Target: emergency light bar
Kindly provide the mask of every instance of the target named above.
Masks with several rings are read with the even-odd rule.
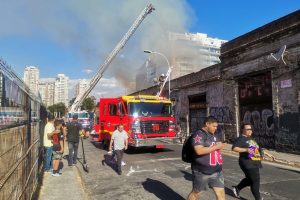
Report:
[[[139,99],[142,100],[140,99],[147,100],[167,100],[167,98],[163,97],[148,95],[138,95],[134,97],[136,98],[134,99]]]

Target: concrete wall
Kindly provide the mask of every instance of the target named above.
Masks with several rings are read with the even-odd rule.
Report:
[[[239,128],[242,119],[241,115],[241,105],[238,98],[238,82],[241,78],[254,76],[257,74],[271,73],[272,95],[272,104],[271,111],[268,107],[260,113],[260,121],[257,129],[264,130],[265,134],[260,133],[261,141],[264,145],[268,147],[268,143],[274,143],[274,148],[285,151],[296,152],[300,152],[300,135],[299,96],[300,90],[299,83],[300,74],[299,70],[300,52],[300,12],[298,11],[257,29],[226,43],[221,49],[222,77],[224,81],[224,91],[228,92],[224,97],[224,104],[228,106],[230,111],[235,114],[233,117],[233,123],[237,125],[237,129],[236,136],[238,136]],[[283,56],[283,60],[276,61],[271,55],[271,52],[275,54],[286,44],[286,50]],[[232,97],[235,97],[233,101]]]

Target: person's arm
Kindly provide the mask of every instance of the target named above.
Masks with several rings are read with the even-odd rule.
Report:
[[[47,134],[48,138],[51,139],[53,138],[51,137],[55,134],[59,133],[59,130],[53,130],[52,132],[48,133]]]
[[[112,149],[112,145],[114,140],[111,138],[109,146],[109,150],[111,153]]]
[[[125,140],[125,150],[129,149],[128,148],[128,136]]]
[[[61,149],[60,151],[63,155],[64,151],[64,141],[62,140],[60,140],[60,143]]]
[[[205,147],[201,145],[198,145],[194,146],[194,149],[197,155],[203,155],[208,154],[212,152],[223,148],[224,144],[220,142],[219,142],[214,145],[209,147]]]
[[[264,159],[266,155],[267,156],[271,158],[273,160],[275,160],[275,157],[266,151],[264,151],[264,156],[263,157]]]
[[[239,153],[247,152],[248,153],[253,153],[253,150],[250,148],[245,148],[237,147],[233,147],[232,150]]]
[[[109,146],[109,150],[111,153],[112,149],[112,145],[114,141],[114,137],[115,135],[113,131],[113,135],[112,133],[111,138]]]

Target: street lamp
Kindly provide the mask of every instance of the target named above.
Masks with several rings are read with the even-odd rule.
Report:
[[[168,69],[167,73],[166,78],[159,92],[158,96],[160,96],[161,93],[166,82],[167,79],[168,81],[168,86],[169,84],[168,90],[168,94],[169,92],[168,98],[170,98],[170,82],[171,68],[173,67],[171,67],[169,62],[166,56],[163,54],[159,52],[147,50],[144,50],[144,53],[155,54],[157,54],[163,57],[166,61],[168,65]]]

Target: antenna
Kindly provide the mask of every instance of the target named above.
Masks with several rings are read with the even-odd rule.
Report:
[[[279,51],[275,54],[272,53],[269,55],[277,61],[279,61],[281,59],[286,66],[286,62],[285,62],[283,57],[286,50],[286,45],[285,45],[281,47]]]

